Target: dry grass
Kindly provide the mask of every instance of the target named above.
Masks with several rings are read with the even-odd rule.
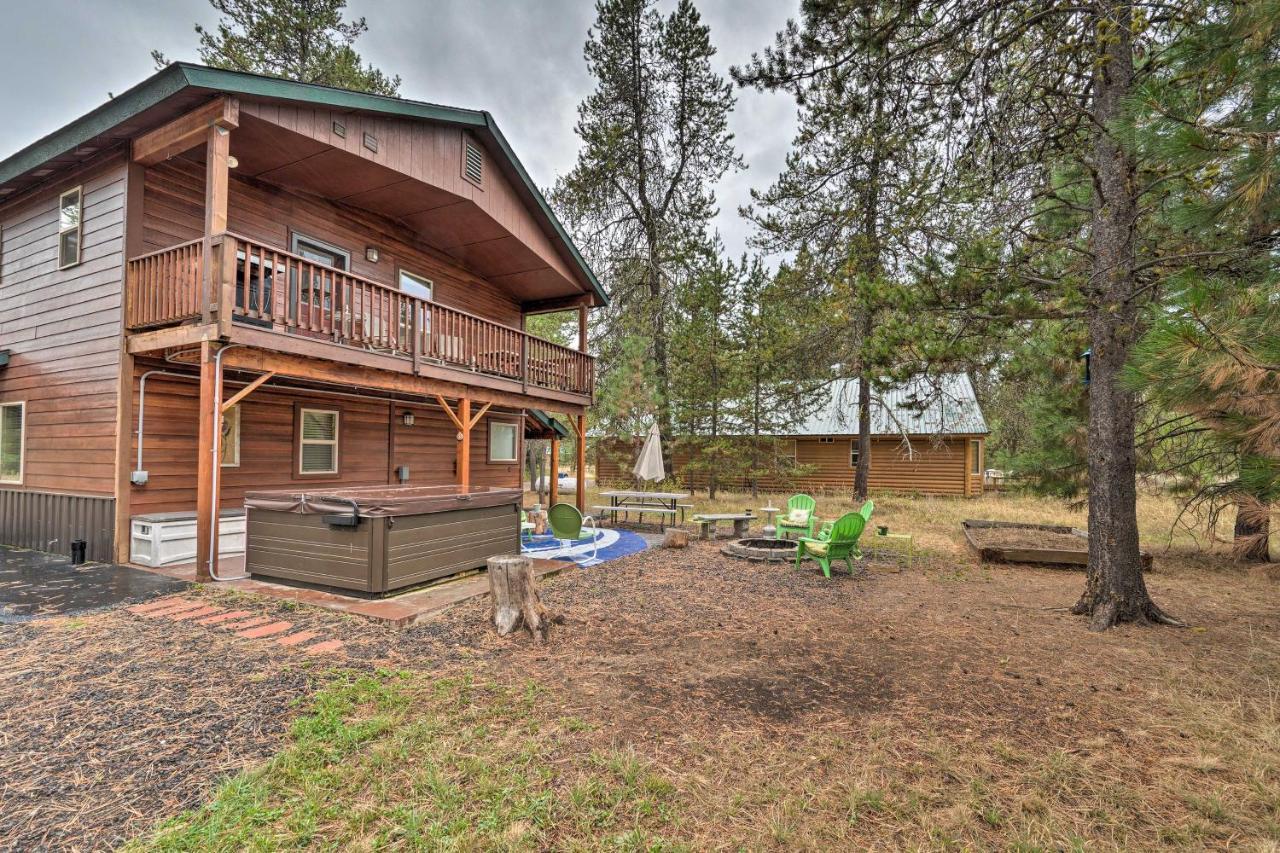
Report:
[[[1081,517],[1056,502],[994,496],[969,502],[878,497],[876,521],[913,534],[930,552],[909,572],[878,566],[858,577],[731,561],[707,543],[685,551],[651,551],[586,571],[571,571],[545,585],[544,599],[568,617],[547,646],[492,640],[483,602],[461,608],[395,642],[368,641],[391,670],[345,679],[321,692],[284,751],[265,767],[229,781],[207,807],[178,818],[139,846],[166,849],[304,846],[493,849],[1154,849],[1274,849],[1280,840],[1280,716],[1274,684],[1280,683],[1280,610],[1273,582],[1179,541],[1165,547],[1173,506],[1143,497],[1144,544],[1157,555],[1148,582],[1158,602],[1196,627],[1187,630],[1124,626],[1096,636],[1065,611],[1082,588],[1079,571],[977,564],[960,536],[959,520],[974,517],[1080,525]],[[427,640],[460,649],[427,660]],[[824,518],[844,509],[833,497],[818,501]],[[723,508],[765,504],[732,496]]]

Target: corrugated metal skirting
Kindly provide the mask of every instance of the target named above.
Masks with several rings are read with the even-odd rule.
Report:
[[[73,539],[84,539],[87,543],[87,559],[94,561],[109,561],[113,559],[114,517],[114,498],[11,490],[0,490],[0,543],[37,550],[69,555]]]

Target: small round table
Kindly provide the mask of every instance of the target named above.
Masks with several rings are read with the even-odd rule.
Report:
[[[777,529],[774,523],[774,517],[781,509],[772,506],[760,507],[760,512],[766,513],[766,524],[762,530],[762,535],[767,538],[775,537]]]

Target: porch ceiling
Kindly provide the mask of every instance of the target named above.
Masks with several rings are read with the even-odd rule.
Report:
[[[479,275],[497,283],[522,303],[583,293],[582,286],[561,273],[469,199],[242,112],[239,126],[231,135],[230,151],[239,163],[233,174],[348,205],[397,221],[415,233],[423,242]],[[190,158],[203,163],[202,147],[187,152]]]

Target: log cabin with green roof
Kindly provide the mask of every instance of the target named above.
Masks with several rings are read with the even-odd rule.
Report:
[[[521,445],[530,412],[562,412],[581,437],[594,391],[594,364],[587,352],[587,311],[608,298],[489,114],[178,63],[0,163],[0,542],[65,552],[71,540],[85,539],[92,559],[130,560],[131,519],[194,512],[199,576],[216,571],[220,538],[210,535],[215,521],[257,489],[401,485],[519,486]],[[578,311],[578,346],[562,347],[524,332],[526,316],[553,311]]]

